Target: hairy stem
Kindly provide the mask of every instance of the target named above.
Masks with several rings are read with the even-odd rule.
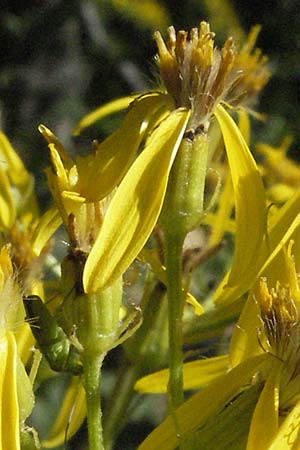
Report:
[[[88,432],[89,450],[104,450],[103,440],[102,419],[100,386],[101,372],[101,368],[104,357],[104,355],[97,356],[89,356],[84,359],[84,385],[86,393],[87,416]]]
[[[168,388],[170,408],[172,412],[182,403],[184,398],[183,393],[183,368],[182,370],[183,360],[182,349],[183,341],[182,322],[183,312],[184,296],[182,288],[182,251],[183,239],[182,237],[166,233],[165,240],[165,263],[167,274],[168,307],[169,329],[169,368],[170,372]]]

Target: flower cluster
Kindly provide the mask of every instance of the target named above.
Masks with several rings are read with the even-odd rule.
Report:
[[[207,22],[188,32],[169,27],[167,44],[158,31],[153,35],[158,48],[157,63],[162,78],[157,90],[116,100],[101,107],[84,118],[76,128],[76,135],[97,120],[117,111],[126,110],[120,126],[102,141],[94,140],[87,155],[71,157],[56,135],[43,124],[38,127],[49,148],[51,164],[45,172],[53,204],[41,215],[34,192],[34,181],[4,134],[0,134],[0,154],[6,164],[0,167],[0,361],[0,449],[34,449],[55,447],[72,437],[87,416],[89,447],[94,450],[111,449],[137,393],[167,393],[169,413],[140,445],[139,450],[208,449],[297,450],[300,442],[300,286],[299,281],[300,261],[299,167],[287,157],[288,137],[278,149],[259,142],[252,153],[249,148],[250,125],[249,112],[270,75],[266,57],[254,47],[260,27],[252,29],[244,45],[239,47],[230,36],[219,49]],[[69,381],[57,417],[40,444],[33,414],[32,427],[26,425],[35,405],[35,389],[42,379],[49,379],[67,372]],[[112,377],[113,388],[106,395],[103,415],[101,405],[103,362],[107,354],[118,345],[120,349],[117,374]],[[67,243],[65,253],[57,252],[62,229]],[[227,345],[223,353],[210,346],[212,341]],[[205,354],[203,358],[193,358],[195,347]],[[186,399],[183,390],[194,391]],[[255,156],[258,152],[262,157],[257,165]],[[222,268],[223,278],[218,273],[217,266]]]

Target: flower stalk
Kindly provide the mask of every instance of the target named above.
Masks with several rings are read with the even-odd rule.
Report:
[[[168,306],[169,332],[169,381],[168,385],[169,403],[170,411],[174,411],[183,401],[183,370],[182,372],[183,358],[182,350],[183,340],[182,322],[183,316],[184,298],[182,286],[182,256],[183,236],[174,235],[167,233],[165,237],[165,261],[167,276]]]
[[[182,140],[180,147],[171,172],[168,187],[160,220],[161,225],[164,231],[165,243],[165,263],[167,278],[168,304],[169,332],[169,361],[170,375],[168,389],[171,412],[183,402],[183,375],[182,371],[183,357],[182,353],[183,339],[182,325],[185,294],[182,285],[182,258],[183,244],[185,236],[200,223],[203,212],[204,191],[208,149],[207,133],[190,131],[189,135]]]
[[[101,369],[103,361],[107,353],[117,339],[118,317],[120,302],[120,296],[117,291],[121,284],[118,279],[117,285],[117,289],[113,286],[97,293],[85,295],[78,299],[78,337],[83,348],[83,354],[82,358],[83,366],[83,381],[86,394],[86,398],[88,429],[88,436],[90,449],[97,450],[104,450],[103,437],[101,399]],[[81,316],[85,320],[80,320]]]
[[[101,367],[105,354],[100,354],[98,355],[85,355],[83,359],[83,364],[84,384],[86,395],[87,416],[89,448],[92,450],[104,450],[103,441],[101,397],[100,393],[101,391],[100,385],[101,375]]]

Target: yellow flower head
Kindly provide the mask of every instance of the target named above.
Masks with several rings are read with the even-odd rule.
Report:
[[[288,279],[288,283],[283,285],[278,281],[274,287],[269,290],[266,279],[261,279],[259,293],[260,320],[262,325],[259,338],[262,339],[261,344],[265,350],[283,363],[282,368],[282,374],[280,378],[280,411],[288,411],[300,400],[300,394],[298,388],[300,380],[300,351],[299,347],[300,339],[300,324],[299,320],[300,302],[300,293],[299,278],[295,268],[295,264],[291,252],[293,242],[291,241],[285,253],[286,264]]]
[[[189,126],[194,129],[201,128],[207,129],[209,119],[215,106],[222,100],[235,106],[244,97],[252,97],[264,86],[269,77],[269,72],[266,66],[266,59],[258,50],[251,54],[259,28],[254,29],[250,35],[247,42],[238,54],[233,38],[228,38],[221,49],[216,48],[214,42],[214,34],[210,30],[209,24],[201,21],[199,29],[195,28],[191,29],[190,33],[181,30],[176,33],[174,26],[168,29],[169,38],[167,46],[158,31],[154,35],[158,48],[158,61],[162,79],[169,94],[173,96],[177,106],[182,106],[192,110]]]
[[[16,218],[26,226],[31,220],[37,216],[38,211],[34,191],[34,181],[32,175],[28,173],[21,160],[4,133],[0,132],[0,156],[1,160],[0,169],[0,204],[1,208],[0,221],[0,227],[2,231],[7,231],[14,223]]]
[[[267,56],[263,55],[260,49],[254,47],[261,27],[257,25],[251,29],[246,42],[238,52],[236,53],[233,66],[233,71],[237,71],[238,75],[237,82],[233,84],[227,95],[228,100],[231,104],[235,105],[243,101],[243,102],[255,99],[256,95],[261,91],[268,81],[270,76],[270,71],[268,65],[268,60]]]
[[[107,200],[94,198],[90,202],[82,192],[80,175],[84,177],[85,173],[79,175],[77,164],[65,151],[62,145],[54,134],[47,128],[43,124],[38,128],[49,144],[50,154],[53,166],[53,169],[49,167],[46,171],[48,179],[48,183],[56,204],[69,236],[71,245],[74,250],[79,250],[85,253],[89,252],[93,243],[102,221],[103,213],[106,208]]]
[[[177,34],[173,26],[168,29],[169,37],[169,42],[166,46],[159,32],[155,32],[155,38],[158,48],[158,58],[161,75],[166,87],[167,91],[175,98],[177,106],[182,106],[192,110],[190,122],[190,126],[196,129],[201,124],[206,130],[209,117],[216,102],[218,102],[222,96],[226,85],[230,86],[229,74],[230,74],[235,54],[235,46],[232,38],[227,39],[221,51],[214,48],[214,33],[210,32],[209,24],[205,22],[201,22],[199,30],[194,27],[189,34],[181,29]]]
[[[1,368],[0,375],[0,417],[2,417],[2,422],[0,419],[0,448],[20,449],[20,431],[24,426],[25,420],[31,412],[34,402],[32,387],[20,358],[14,333],[13,332],[16,325],[16,319],[20,304],[21,296],[13,271],[13,266],[9,254],[8,247],[2,247],[0,254],[0,364]]]
[[[246,69],[243,75],[240,66],[234,69],[236,53],[233,39],[229,38],[220,50],[214,47],[214,36],[207,23],[202,22],[199,29],[192,29],[190,33],[183,31],[176,33],[173,27],[169,28],[169,41],[166,45],[159,32],[154,33],[158,49],[158,60],[162,77],[167,91],[146,93],[135,100],[131,105],[120,128],[95,148],[95,153],[87,158],[78,158],[76,162],[81,196],[92,200],[101,190],[101,199],[111,191],[112,186],[117,188],[85,266],[83,275],[85,290],[94,291],[107,286],[121,275],[137,255],[149,237],[159,217],[165,228],[168,227],[170,201],[174,198],[171,187],[171,172],[177,173],[176,165],[180,159],[178,155],[183,147],[193,149],[193,155],[187,151],[198,183],[187,202],[187,186],[194,186],[189,172],[189,184],[184,183],[180,199],[191,212],[179,216],[193,218],[182,226],[186,231],[195,227],[201,218],[208,153],[212,156],[216,143],[213,138],[209,139],[207,132],[213,115],[220,126],[220,134],[215,138],[216,142],[223,136],[233,182],[237,224],[235,261],[228,285],[233,285],[242,276],[250,280],[249,270],[256,259],[256,251],[260,248],[266,220],[265,195],[261,179],[255,162],[238,128],[220,102],[234,100],[244,89],[237,91],[235,87],[239,79],[246,79]],[[77,132],[109,112],[116,111],[128,104],[128,98],[104,106],[84,119],[78,127]],[[249,228],[257,230],[252,233],[251,250],[248,243]],[[244,59],[250,55],[252,48],[250,44],[245,51]],[[182,211],[178,205],[170,210]],[[247,258],[244,250],[247,241]]]
[[[266,350],[275,355],[281,360],[286,361],[295,356],[294,351],[299,351],[296,344],[299,340],[300,336],[300,327],[298,321],[298,310],[295,302],[291,295],[291,290],[290,286],[282,286],[278,281],[275,287],[269,290],[266,279],[263,277],[260,281],[260,300],[259,300],[262,328],[265,335],[267,347]]]
[[[11,260],[9,254],[7,246],[1,248],[0,255],[0,337],[7,328],[11,330],[15,318],[15,314],[17,306],[16,297],[20,296],[14,282],[13,275],[13,268]]]

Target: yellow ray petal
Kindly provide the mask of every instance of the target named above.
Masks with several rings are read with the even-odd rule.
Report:
[[[267,190],[270,201],[275,203],[276,204],[283,204],[290,199],[295,191],[295,188],[287,185],[283,183],[278,183],[274,184]]]
[[[295,218],[289,225],[279,242],[277,244],[272,250],[273,250],[265,261],[264,265],[263,265],[258,274],[258,276],[262,275],[268,270],[270,265],[274,260],[277,256],[281,249],[285,246],[292,236],[297,229],[299,228],[300,224],[300,214],[298,214]]]
[[[204,309],[203,307],[190,292],[186,292],[185,295],[185,301],[192,306],[194,311],[195,315],[199,316],[203,314],[204,313]]]
[[[274,366],[267,380],[257,403],[251,422],[247,445],[247,450],[266,450],[277,432],[278,428],[279,389],[281,372],[280,367],[283,363],[278,360]]]
[[[96,122],[102,119],[107,116],[123,110],[127,108],[137,95],[130,95],[132,96],[123,97],[109,102],[102,105],[85,116],[80,121],[74,130],[72,135],[76,136],[80,134],[84,129],[92,125]]]
[[[165,9],[162,5],[158,0],[113,0],[112,2],[113,6],[117,9],[122,16],[126,16],[130,19],[137,25],[141,27],[149,28],[150,30],[157,29],[163,29],[167,27],[170,22],[170,18],[168,17]]]
[[[221,105],[217,105],[215,114],[221,128],[227,154],[234,191],[236,218],[236,233],[234,259],[230,275],[228,281],[228,286],[245,284],[249,285],[257,271],[257,254],[263,245],[263,241],[266,230],[266,222],[267,214],[265,193],[262,181],[255,162],[237,126],[229,115]]]
[[[277,246],[277,253],[282,247],[290,238],[291,234],[296,230],[299,224],[300,214],[299,210],[300,198],[300,189],[298,189],[290,200],[286,204],[282,206],[278,212],[271,217],[269,224],[268,240],[269,250],[269,254],[275,251]]]
[[[187,111],[177,110],[169,115],[151,135],[144,150],[131,167],[119,187],[111,203],[104,220],[103,225],[92,249],[87,259],[83,274],[83,284],[86,292],[92,292],[105,287],[122,275],[146,242],[158,218],[162,205],[167,185],[168,175],[184,132],[189,115]]]
[[[55,171],[55,175],[51,173],[52,177],[57,179],[57,183],[60,191],[67,190],[71,187],[70,186],[68,175],[68,172],[61,157],[61,154],[59,150],[59,147],[56,146],[56,144],[50,143],[49,146],[52,163]]]
[[[239,391],[243,387],[251,382],[253,375],[261,369],[264,373],[268,369],[270,362],[270,355],[264,354],[257,357],[247,360],[226,374],[221,376],[200,392],[194,395],[175,411],[176,419],[178,426],[178,430],[175,429],[174,422],[174,417],[168,416],[145,440],[138,448],[138,450],[152,450],[157,449],[172,450],[178,447],[178,432],[183,438],[198,429],[205,420],[225,406]]]
[[[265,238],[265,245],[262,245],[256,255],[256,277],[257,277],[263,274],[267,267],[290,238],[300,224],[300,215],[299,211],[300,197],[300,189],[298,189],[290,200],[277,212],[270,218],[267,236]],[[216,303],[224,302],[229,303],[240,297],[243,293],[249,289],[250,285],[249,283],[240,284],[230,287],[226,287],[230,272],[226,274],[215,294],[215,299]]]
[[[28,418],[32,411],[34,406],[34,399],[33,386],[28,376],[25,367],[18,355],[16,359],[17,379],[17,389],[19,409],[19,421],[21,426],[27,418]],[[31,349],[33,345],[33,341],[31,347]]]
[[[12,183],[17,186],[23,186],[31,183],[31,178],[24,165],[22,161],[13,148],[11,144],[5,135],[0,131],[0,155],[1,160],[3,159],[5,160],[0,162],[6,165],[3,169],[8,172],[10,178]]]
[[[54,167],[56,167],[55,160],[55,159],[59,159],[62,163],[65,168],[69,170],[73,165],[74,163],[70,157],[65,150],[61,142],[60,141],[53,132],[44,125],[40,124],[38,128],[39,131],[43,136],[49,145],[49,148],[51,148],[50,145],[56,150],[58,156],[54,156],[54,162],[53,160]]]
[[[249,115],[247,111],[243,108],[238,109],[238,118],[239,120],[238,125],[242,135],[247,145],[251,144],[250,143],[251,130],[250,125]]]
[[[184,335],[184,343],[187,345],[196,345],[200,342],[206,341],[218,336],[223,336],[225,329],[233,323],[237,321],[244,305],[243,299],[240,299],[227,305],[223,303],[213,308],[208,310],[191,323],[191,326],[187,326]]]
[[[252,415],[260,394],[263,388],[263,383],[256,383],[239,393],[228,402],[225,407],[211,417],[207,419],[203,425],[184,440],[183,445],[186,449],[193,450],[245,450],[247,442],[247,438]]]
[[[156,251],[153,248],[152,250],[148,248],[143,248],[139,254],[139,259],[150,265],[156,277],[166,286],[166,272],[165,267],[161,263],[158,256]],[[185,297],[185,301],[192,306],[194,311],[195,315],[200,316],[205,312],[203,307],[190,292],[184,292]]]
[[[61,217],[59,215],[58,211],[54,206],[44,213],[40,219],[38,224],[32,236],[31,243],[32,249],[35,254],[39,256],[42,250],[48,241],[60,225],[62,221]]]
[[[17,394],[17,347],[12,333],[8,332],[0,339],[0,360],[1,364],[0,379],[0,450],[5,450],[9,449],[20,450],[19,408]]]
[[[300,438],[299,429],[300,425],[299,421],[300,413],[300,403],[299,401],[282,423],[277,434],[272,443],[266,450],[299,450],[300,446]]]
[[[4,171],[0,170],[0,228],[6,230],[11,228],[15,220],[16,213],[15,206],[8,178]]]
[[[232,223],[230,219],[232,211],[233,205],[233,193],[232,182],[230,176],[227,176],[225,182],[223,189],[221,192],[219,200],[219,205],[216,213],[212,215],[212,231],[209,240],[209,246],[212,247],[216,245],[220,242],[223,237],[225,232],[228,231],[228,225]]]
[[[194,389],[205,385],[226,372],[229,368],[229,359],[227,354],[222,356],[214,357],[191,362],[189,363],[185,363],[183,367],[184,389]],[[134,388],[141,393],[163,393],[167,392],[167,387],[169,379],[169,370],[166,369],[146,376],[138,380]]]
[[[56,447],[63,444],[65,437],[66,429],[67,431],[67,439],[71,438],[78,430],[80,426],[81,426],[86,415],[86,405],[85,392],[79,377],[73,377],[65,395],[59,414],[48,436],[42,443],[43,448],[49,448]]]
[[[261,325],[258,306],[255,300],[253,289],[251,290],[239,318],[238,323],[233,332],[230,343],[230,364],[234,367],[240,363],[243,359],[252,357],[253,355],[258,353],[258,330]]]
[[[132,161],[146,133],[149,129],[150,124],[154,125],[157,121],[161,119],[166,112],[173,108],[173,102],[170,96],[160,93],[150,93],[136,100],[127,113],[120,127],[103,141],[95,146],[95,152],[85,157],[78,157],[76,161],[78,171],[79,183],[79,193],[89,201],[98,201],[105,197],[121,181]]]

